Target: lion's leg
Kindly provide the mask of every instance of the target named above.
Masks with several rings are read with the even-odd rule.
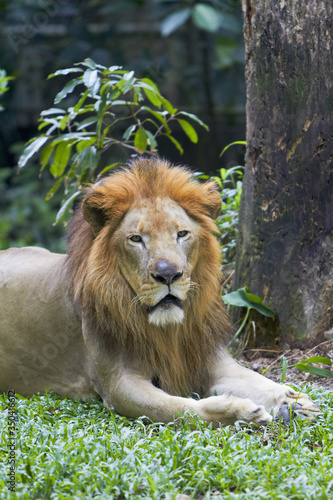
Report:
[[[257,373],[249,369],[242,366],[235,361],[228,352],[223,352],[219,357],[213,375],[213,382],[208,395],[217,394],[224,394],[233,395],[242,398],[248,398],[259,405],[263,405],[269,413],[273,408],[273,415],[276,416],[283,404],[296,403],[302,407],[297,410],[309,416],[315,416],[320,414],[320,410],[311,400],[307,395],[295,391],[288,386],[276,383]]]
[[[140,416],[146,416],[153,421],[168,423],[173,421],[177,414],[182,414],[187,410],[197,413],[203,420],[216,426],[231,424],[238,420],[243,420],[260,424],[265,424],[271,420],[271,416],[265,411],[264,407],[257,405],[248,399],[243,399],[232,396],[213,396],[199,401],[189,398],[172,396],[155,387],[150,380],[142,376],[140,372],[132,370],[123,370],[115,385],[110,386],[108,400],[118,412],[129,417],[136,418]]]
[[[197,413],[202,419],[214,425],[227,425],[239,420],[264,424],[270,421],[271,417],[263,406],[259,406],[250,400],[227,395],[211,397],[197,401],[193,399],[174,396],[170,395],[153,385],[150,375],[144,372],[142,367],[132,366],[128,360],[124,360],[120,352],[111,352],[97,339],[96,335],[91,335],[87,324],[83,323],[83,331],[88,357],[93,366],[92,370],[95,388],[103,399],[105,404],[110,410],[113,406],[120,414],[134,418],[145,416],[155,422],[161,422],[168,423],[173,421],[178,414],[182,414],[187,410]]]

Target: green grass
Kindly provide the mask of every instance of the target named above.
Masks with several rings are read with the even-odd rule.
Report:
[[[333,499],[333,393],[315,389],[308,391],[321,407],[324,415],[312,424],[297,418],[286,428],[275,422],[263,428],[242,424],[214,430],[195,418],[191,428],[183,420],[178,427],[155,424],[145,424],[141,419],[133,421],[107,411],[100,400],[81,402],[60,398],[53,394],[39,395],[27,399],[17,396],[16,407],[18,436],[16,448],[16,493],[9,493],[7,486],[8,469],[6,447],[8,440],[7,394],[0,397],[1,429],[0,499],[7,499],[114,499],[174,499],[179,493],[202,499]]]

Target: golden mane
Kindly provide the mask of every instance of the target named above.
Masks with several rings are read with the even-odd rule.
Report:
[[[193,392],[203,395],[209,385],[208,374],[209,362],[218,346],[225,343],[231,330],[229,321],[220,297],[221,270],[221,254],[218,242],[212,233],[216,228],[213,222],[220,201],[213,182],[201,184],[192,180],[191,172],[184,168],[171,166],[167,161],[142,158],[132,162],[128,167],[107,177],[87,191],[82,205],[76,211],[72,221],[68,238],[68,259],[66,265],[70,277],[73,295],[81,309],[83,317],[100,341],[105,343],[105,349],[115,349],[146,366],[146,371],[156,376],[160,387],[168,393],[178,395]],[[146,311],[135,299],[134,292],[119,270],[117,263],[117,242],[113,235],[126,213],[142,200],[167,197],[179,204],[201,227],[200,256],[191,278],[195,285],[188,295],[184,323],[162,328],[149,324]],[[89,216],[86,210],[87,203],[90,207]]]

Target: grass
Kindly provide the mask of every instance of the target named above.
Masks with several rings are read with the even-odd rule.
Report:
[[[84,402],[62,399],[51,393],[35,396],[28,399],[17,396],[15,412],[17,419],[16,466],[16,493],[9,493],[7,483],[8,466],[7,461],[8,427],[7,394],[0,396],[1,429],[0,499],[36,499],[175,499],[179,493],[197,499],[333,499],[333,393],[317,389],[308,389],[309,394],[321,405],[323,415],[313,424],[297,418],[287,428],[276,422],[263,428],[241,424],[214,430],[194,417],[191,428],[182,420],[178,427],[155,424],[145,424],[142,419],[130,420],[106,410],[100,400],[91,400]]]

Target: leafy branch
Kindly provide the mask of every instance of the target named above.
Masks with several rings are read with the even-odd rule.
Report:
[[[54,102],[55,106],[62,102],[78,87],[83,88],[75,104],[66,108],[53,107],[41,113],[39,130],[44,132],[29,142],[19,160],[19,168],[23,168],[35,154],[40,153],[41,171],[48,167],[56,182],[47,194],[49,200],[64,184],[65,196],[63,204],[57,215],[56,221],[62,218],[75,199],[79,196],[84,186],[93,179],[104,174],[120,163],[114,163],[100,170],[100,156],[113,147],[119,147],[131,154],[143,154],[158,155],[158,138],[167,137],[182,155],[183,147],[172,134],[170,124],[175,123],[179,125],[190,140],[195,144],[198,140],[198,135],[192,124],[194,122],[208,130],[207,126],[196,115],[176,109],[160,92],[155,83],[148,78],[136,78],[133,71],[127,71],[118,66],[106,67],[95,63],[89,58],[74,67],[60,70],[50,75],[49,78],[60,76],[75,75],[56,96]]]

